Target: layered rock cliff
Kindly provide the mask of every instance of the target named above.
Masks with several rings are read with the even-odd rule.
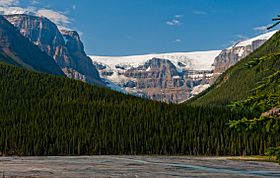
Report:
[[[83,43],[81,41],[79,34],[75,31],[60,30],[65,40],[65,45],[68,51],[69,56],[71,60],[71,65],[70,69],[73,69],[77,71],[74,74],[79,73],[76,75],[82,74],[87,82],[100,84],[103,85],[103,83],[100,78],[99,73],[96,68],[97,67],[93,65],[91,58],[87,56],[85,52]],[[70,71],[70,75],[74,75],[72,74],[74,73]],[[68,74],[68,71],[64,73]],[[75,75],[74,78],[76,78]],[[81,77],[76,77],[79,78]]]
[[[90,58],[85,54],[83,45],[77,32],[71,31],[60,31],[55,24],[46,18],[28,15],[9,15],[5,18],[16,27],[17,27],[22,35],[28,38],[43,51],[47,53],[51,57],[52,57],[68,77],[84,81],[90,83],[102,85],[102,81],[96,68],[92,63]]]
[[[186,84],[183,74],[178,72],[176,68],[170,61],[165,59],[153,58],[145,63],[144,65],[136,68],[132,68],[124,72],[124,76],[130,79],[123,85],[132,90],[136,88],[138,93],[141,93],[151,99],[155,100],[164,101],[168,103],[173,102],[178,102],[187,98],[190,97],[190,88]]]
[[[180,103],[200,93],[212,85],[220,74],[224,72],[230,67],[253,52],[265,43],[277,31],[273,31],[238,43],[233,46],[221,51],[207,51],[203,52],[181,53],[154,54],[135,56],[116,57],[92,56],[92,59],[96,65],[99,71],[101,76],[122,88],[129,93],[147,97],[151,99],[168,102],[169,103]]]
[[[163,101],[169,103],[180,103],[199,93],[202,90],[210,86],[209,84],[212,76],[211,64],[213,63],[214,59],[221,51],[209,51],[207,52],[183,53],[174,53],[138,56],[116,57],[97,57],[93,56],[92,58],[97,67],[101,76],[117,85],[129,93],[135,95],[140,96],[159,101]]]
[[[229,48],[225,49],[216,57],[213,65],[215,74],[218,75],[222,73],[242,59],[246,57],[257,49],[261,46],[276,33],[276,31],[272,31],[272,32],[267,33],[248,40],[242,41]]]

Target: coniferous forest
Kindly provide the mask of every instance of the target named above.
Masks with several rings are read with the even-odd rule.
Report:
[[[61,77],[37,73],[1,63],[0,68],[0,150],[2,155],[12,154],[16,153],[20,155],[76,155],[109,154],[156,154],[179,155],[232,155],[263,154],[266,148],[280,144],[280,136],[272,133],[252,133],[236,131],[229,128],[228,124],[230,120],[240,119],[241,115],[231,112],[227,107],[215,107],[179,105],[171,105],[142,99],[89,85],[85,83]]]

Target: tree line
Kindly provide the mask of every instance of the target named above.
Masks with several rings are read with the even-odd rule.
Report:
[[[142,99],[122,94],[103,88],[95,87],[82,82],[60,77],[37,73],[0,63],[0,151],[2,155],[16,152],[21,155],[88,155],[111,154],[153,154],[176,155],[240,155],[263,154],[266,148],[279,145],[280,137],[269,133],[255,133],[241,132],[230,129],[228,125],[229,121],[238,119],[242,115],[230,111],[228,108],[204,106],[170,105],[163,103]]]

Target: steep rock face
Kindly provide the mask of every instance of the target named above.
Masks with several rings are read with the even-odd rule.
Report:
[[[213,65],[215,74],[218,75],[224,72],[229,68],[235,64],[240,60],[246,57],[257,49],[261,46],[277,32],[273,31],[256,37],[251,39],[240,42],[229,48],[223,50],[220,55],[216,57]]]
[[[212,50],[210,51],[182,52],[174,53],[164,53],[127,56],[91,56],[92,60],[96,66],[100,74],[106,81],[108,87],[118,91],[121,89],[127,93],[155,100],[162,101],[169,103],[180,103],[199,93],[201,91],[209,87],[209,86],[213,72],[212,67],[215,57],[220,54],[221,50]]]
[[[273,31],[248,40],[242,41],[233,46],[222,51],[220,50],[193,52],[173,53],[153,54],[130,56],[115,57],[113,56],[92,56],[92,59],[96,66],[101,76],[122,88],[129,93],[138,95],[161,101],[176,103],[180,103],[188,99],[193,96],[197,95],[212,85],[218,76],[230,67],[235,64],[240,60],[244,58],[257,49],[271,37],[276,31]]]
[[[144,60],[141,56],[141,62],[133,63],[133,59],[128,58],[127,61],[122,59],[117,62],[112,59],[108,60],[108,63],[104,63],[106,60],[95,61],[97,67],[101,75],[108,80],[111,81],[129,93],[135,95],[159,101],[163,101],[169,103],[180,103],[197,94],[199,89],[198,86],[202,86],[205,88],[209,87],[209,83],[212,75],[212,70],[200,69],[202,70],[192,70],[186,63],[189,61],[184,57],[177,57],[174,55],[168,55],[173,56],[177,59],[181,59],[181,62],[174,59],[167,59],[156,57]],[[114,61],[114,65],[107,65],[107,64]],[[196,62],[190,59],[188,60],[190,61]]]
[[[153,58],[145,63],[143,66],[140,66],[136,68],[132,68],[126,71],[124,74],[125,77],[137,79],[136,86],[137,87],[142,89],[151,88],[165,88],[180,87],[180,83],[178,86],[176,80],[180,79],[181,78],[179,73],[178,73],[176,68],[170,61],[165,59]]]
[[[65,40],[65,44],[69,54],[71,61],[71,68],[75,69],[81,73],[85,76],[85,80],[89,81],[91,83],[95,83],[102,84],[99,74],[96,68],[93,64],[91,60],[92,59],[88,57],[85,52],[83,43],[81,42],[79,34],[75,31],[70,31],[62,30],[61,32]],[[77,76],[76,76],[75,78],[81,78]],[[70,74],[72,75],[71,71]]]
[[[142,93],[142,95],[154,100],[164,101],[168,103],[176,103],[189,97],[191,93],[189,88],[186,84],[183,75],[177,71],[176,66],[169,61],[165,59],[153,58],[145,63],[144,65],[136,68],[132,68],[124,72],[124,76],[130,79],[125,85],[129,88],[138,90],[138,93]]]
[[[9,22],[19,29],[20,33],[24,36],[30,39],[34,44],[38,46],[45,52],[50,56],[57,62],[59,66],[63,67],[70,66],[70,59],[69,59],[67,50],[64,45],[64,41],[63,37],[57,28],[56,25],[46,18],[42,17],[38,17],[29,15],[7,15],[9,16],[5,16]]]
[[[17,27],[22,35],[28,38],[43,51],[53,58],[67,76],[73,78],[85,81],[89,83],[102,84],[102,82],[95,67],[91,62],[90,58],[88,58],[84,51],[82,43],[77,32],[63,32],[65,36],[60,32],[55,24],[46,18],[42,17],[38,17],[29,15],[9,15],[5,18],[8,20],[16,27]],[[87,64],[87,67],[84,65]],[[67,41],[66,43],[65,38]]]
[[[20,34],[16,28],[2,16],[0,16],[0,52],[1,60],[19,66],[34,70],[40,72],[48,73],[53,74],[60,75],[64,75],[64,74],[54,60],[44,52],[43,52],[35,45],[26,38]]]

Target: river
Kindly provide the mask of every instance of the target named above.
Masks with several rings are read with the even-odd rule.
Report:
[[[280,167],[278,164],[269,162],[249,161],[242,161],[232,160],[225,157],[195,157],[173,156],[79,156],[77,157],[5,157],[0,157],[0,177],[45,177],[125,177],[216,177],[214,178],[224,177],[280,177]]]

